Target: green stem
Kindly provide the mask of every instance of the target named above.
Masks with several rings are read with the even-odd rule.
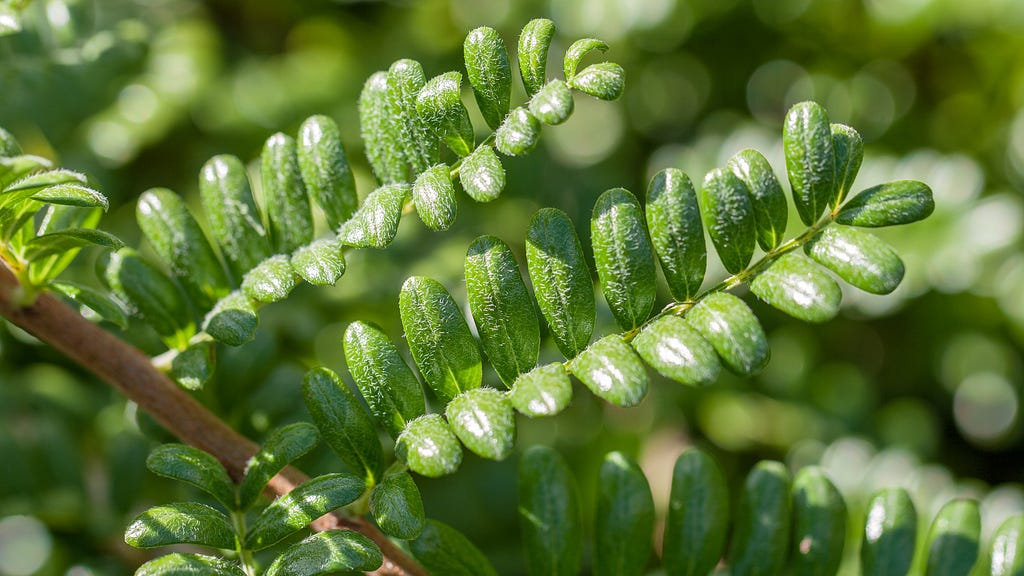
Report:
[[[242,569],[247,576],[256,576],[256,569],[252,554],[252,552],[244,547],[244,543],[247,531],[245,512],[241,510],[234,510],[231,515],[232,521],[238,538],[236,544],[236,548]]]

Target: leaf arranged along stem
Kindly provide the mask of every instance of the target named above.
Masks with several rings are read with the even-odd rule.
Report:
[[[663,544],[663,560],[667,575],[673,576],[705,576],[718,564],[723,552],[729,524],[729,498],[726,481],[719,467],[711,457],[699,449],[691,448],[686,450],[677,458],[673,470],[671,491]]]
[[[700,208],[693,185],[688,176],[679,170],[669,168],[656,173],[648,188],[646,202],[646,219],[652,242],[661,263],[661,268],[673,297],[679,301],[687,301],[697,294],[704,278],[706,267],[706,248]]]
[[[606,191],[600,196],[594,208],[591,224],[591,235],[595,262],[603,293],[619,326],[626,330],[631,330],[641,325],[649,317],[656,295],[656,280],[653,256],[644,223],[644,216],[638,203],[631,193],[621,187]]]
[[[644,574],[651,551],[651,542],[655,519],[654,502],[647,479],[635,461],[619,452],[612,452],[606,456],[601,466],[595,520],[594,574],[600,576],[639,576]]]
[[[504,42],[497,31],[488,27],[481,27],[469,32],[464,43],[464,56],[468,78],[473,88],[475,97],[486,123],[493,129],[497,129],[509,110],[511,83],[511,71]]]
[[[235,277],[240,278],[271,254],[269,239],[254,201],[245,167],[237,157],[226,155],[212,157],[200,171],[200,192],[205,213],[209,221],[213,235]]]
[[[582,554],[582,523],[577,486],[571,472],[561,456],[549,446],[533,446],[522,455],[519,465],[518,491],[520,526],[528,566],[531,574],[574,575],[579,572]]]
[[[299,153],[295,139],[282,133],[276,133],[266,140],[261,156],[260,168],[262,192],[267,214],[268,229],[274,250],[278,253],[289,253],[312,241],[314,229],[311,209],[300,166]],[[330,164],[323,158],[316,158],[311,161],[306,155],[317,152],[323,142],[325,128],[331,121],[325,117],[319,116],[305,120],[298,134],[303,141],[303,156],[314,171]],[[340,200],[342,195],[324,194],[322,183],[315,178],[310,178],[317,187],[311,187],[309,194],[315,195],[320,203]],[[340,141],[333,141],[334,145],[341,149]],[[332,222],[334,214],[328,214],[328,221]],[[328,204],[325,214],[332,205]]]

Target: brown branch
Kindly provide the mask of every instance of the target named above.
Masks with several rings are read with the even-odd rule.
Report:
[[[31,307],[19,307],[16,298],[21,288],[11,270],[0,259],[0,315],[56,349],[113,386],[181,440],[210,453],[220,460],[235,480],[242,478],[247,461],[258,449],[257,445],[231,428],[153,366],[148,356],[85,319],[73,309],[46,293],[40,295]],[[365,518],[332,513],[318,519],[310,526],[317,531],[340,528],[358,531],[373,540],[380,548],[384,556],[384,565],[373,574],[380,576],[426,576],[426,572],[411,559]],[[306,474],[290,466],[270,481],[268,490],[279,497],[309,479]]]

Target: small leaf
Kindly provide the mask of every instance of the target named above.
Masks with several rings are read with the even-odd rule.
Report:
[[[291,255],[290,264],[295,274],[311,284],[317,286],[331,286],[337,283],[338,279],[344,274],[346,267],[342,244],[334,238],[318,240],[299,248]]]
[[[307,119],[299,129],[297,157],[302,180],[310,198],[320,207],[330,228],[335,230],[352,216],[358,207],[358,198],[354,179],[341,138],[340,130],[335,122],[329,117],[318,115]],[[290,171],[295,170],[292,166],[292,156],[290,152],[285,160]],[[298,200],[294,201],[297,210],[299,205]],[[296,186],[290,190],[295,193]]]
[[[0,157],[12,157],[22,154],[21,148],[14,136],[9,132],[1,127],[0,128]],[[8,26],[13,26],[18,28],[17,21],[12,19],[8,22]]]
[[[1018,576],[1024,572],[1024,515],[1017,515],[1009,518],[996,530],[991,549],[991,576]]]
[[[613,404],[628,407],[638,405],[647,393],[648,383],[647,375],[642,363],[627,343],[617,334],[611,334],[597,341],[585,350],[570,363],[571,372],[578,378],[597,396]]]
[[[436,281],[425,277],[410,277],[403,285],[400,296],[400,315],[410,350],[422,376],[443,405],[460,393],[480,386],[482,375],[481,359],[478,347],[458,306],[444,287]]]
[[[561,80],[555,78],[542,87],[531,99],[528,105],[529,110],[540,122],[550,125],[557,125],[562,123],[570,117],[574,110],[574,102],[571,89]]]
[[[792,568],[795,576],[835,576],[843,557],[843,550],[846,540],[847,510],[841,494],[817,466],[803,468],[797,475],[792,486],[792,519],[793,527],[792,550]]]
[[[259,323],[259,319],[252,301],[240,290],[236,290],[218,301],[206,316],[203,325],[203,330],[216,340],[232,346],[239,346],[253,339]]]
[[[569,83],[569,86],[596,98],[607,101],[612,101],[617,99],[622,95],[625,84],[625,72],[621,66],[612,62],[601,62],[587,67],[575,75]]]
[[[425,528],[417,538],[409,543],[413,556],[432,574],[448,576],[497,576],[497,573],[484,554],[463,535],[452,527],[434,520],[428,520]]]
[[[526,107],[517,107],[510,112],[495,132],[495,147],[501,153],[510,156],[519,156],[530,152],[537,144],[541,128],[541,124]]]
[[[383,560],[381,552],[375,543],[365,536],[352,530],[335,529],[314,534],[293,545],[279,555],[266,571],[263,576],[319,576],[346,571],[369,572],[374,571],[381,567]]]
[[[909,494],[903,488],[893,488],[880,491],[874,495],[868,504],[863,542],[861,549],[862,574],[866,576],[903,575],[909,571],[915,551],[917,524],[917,516]]]
[[[193,554],[171,553],[146,562],[136,570],[135,576],[245,576],[245,574],[237,564],[216,557]]]
[[[123,329],[128,326],[128,318],[123,305],[106,292],[75,283],[67,282],[50,282],[48,287],[82,306],[86,307],[104,320],[115,324]]]
[[[262,193],[267,216],[270,239],[275,253],[289,253],[313,240],[314,227],[310,203],[302,176],[297,145],[294,138],[279,132],[267,138],[261,153],[260,166]],[[315,175],[321,175],[316,160],[307,157],[321,150],[317,146],[324,138],[323,130],[318,121],[321,117],[313,117],[306,120],[298,132],[303,141],[303,153],[312,164]],[[331,195],[333,190],[318,188],[309,190],[309,195],[314,197],[320,202],[337,202]],[[324,210],[332,229],[336,228],[333,216],[329,211],[330,206]],[[340,149],[340,141],[334,141],[335,145]],[[347,213],[346,218],[355,208],[353,201],[352,210]]]
[[[47,233],[31,239],[25,244],[25,258],[29,260],[36,260],[84,247],[97,246],[117,250],[124,246],[123,242],[111,234],[103,231],[87,228],[70,228]]]
[[[632,341],[632,345],[642,359],[661,374],[682,384],[692,386],[708,385],[717,379],[720,369],[720,363],[713,346],[683,319],[677,316],[665,315],[647,325]]]
[[[175,355],[171,362],[168,375],[183,387],[189,390],[199,390],[209,381],[213,374],[214,356],[214,345],[210,342],[193,343]]]
[[[820,216],[834,196],[836,169],[831,128],[826,111],[818,103],[808,101],[796,104],[788,112],[784,124],[783,139],[787,170],[796,209],[802,221],[809,226]]]
[[[446,417],[452,430],[459,439],[469,450],[482,457],[494,460],[502,460],[510,454],[514,444],[516,428],[513,407],[505,394],[491,388],[480,388],[467,391],[455,397],[446,407]]]
[[[386,476],[370,493],[370,509],[375,521],[384,533],[392,537],[405,540],[413,539],[421,533],[426,524],[423,505],[420,493],[411,475],[402,472]]]
[[[549,49],[555,32],[555,25],[551,20],[540,18],[532,20],[525,25],[520,34],[517,53],[520,72],[527,95],[531,97],[540,90],[545,83],[547,62]]]
[[[903,262],[890,246],[873,234],[842,225],[834,225],[828,227],[811,239],[804,247],[805,252],[815,261],[829,269],[851,285],[873,294],[889,294],[902,282],[905,270]]]
[[[756,465],[747,477],[740,497],[729,556],[730,562],[730,573],[736,576],[770,576],[780,573],[785,563],[790,534],[790,492],[791,480],[789,472],[780,462],[762,461]]]
[[[981,529],[981,521],[977,502],[969,499],[954,499],[942,507],[932,524],[928,539],[927,558],[927,576],[967,576],[972,573],[979,555],[979,544]]]
[[[488,145],[481,145],[472,154],[465,158],[459,169],[460,182],[467,194],[477,202],[489,202],[495,200],[504,189],[506,178],[504,169],[493,148]]]
[[[699,197],[704,224],[720,258],[725,268],[732,274],[736,274],[746,268],[750,261],[754,250],[756,239],[756,228],[752,201],[747,186],[732,171],[719,168],[707,173]]]
[[[457,205],[455,197],[455,191],[448,165],[442,163],[431,167],[418,176],[412,188],[412,197],[419,217],[428,228],[435,231],[444,231],[451,227],[455,220],[457,212]]]
[[[518,265],[510,248],[499,238],[492,236],[481,236],[472,243],[467,254],[465,264],[465,277],[469,304],[485,353],[502,381],[510,387],[519,375],[535,367],[539,356],[540,340],[539,323],[532,300],[522,279]]]
[[[242,281],[242,290],[252,300],[258,302],[276,302],[286,298],[296,284],[296,276],[288,257],[284,255],[276,255],[268,258],[257,265],[246,273]]]
[[[667,573],[676,576],[706,576],[718,564],[723,552],[729,523],[729,496],[726,482],[720,469],[711,457],[699,449],[687,448],[677,459],[673,469],[672,484],[663,545],[663,561]]]
[[[898,180],[872,187],[859,193],[842,207],[836,217],[836,221],[842,224],[865,227],[878,227],[907,224],[921,220],[929,216],[934,210],[934,201],[931,189],[925,183],[909,180]]]
[[[769,251],[777,247],[783,241],[788,219],[788,204],[781,186],[769,162],[760,152],[747,148],[731,158],[728,165],[734,174],[745,184],[750,195],[757,235],[757,241],[763,250]]]
[[[467,110],[461,99],[461,73],[453,71],[436,76],[428,81],[418,94],[416,104],[417,112],[435,136],[443,138],[448,147],[460,157],[468,156],[473,150],[475,144],[473,129]]]
[[[224,467],[215,457],[204,451],[194,447],[181,444],[165,444],[159,446],[150,453],[146,461],[147,468],[154,473],[161,476],[182,481],[197,487],[211,495],[229,509],[234,509],[236,505],[235,499],[234,486]]]
[[[276,499],[263,511],[252,525],[246,537],[245,548],[253,550],[263,549],[300,530],[321,516],[338,508],[353,502],[365,492],[366,487],[362,480],[350,474],[338,473],[316,477],[302,484],[290,492]]]
[[[130,248],[123,248],[112,254],[105,272],[106,283],[119,298],[133,305],[137,314],[160,335],[179,344],[183,347],[194,332],[195,327],[186,297],[179,287],[169,278]]]
[[[520,458],[518,478],[519,522],[530,574],[577,575],[580,569],[583,531],[577,484],[569,468],[562,457],[552,448],[538,444],[528,449]]]
[[[560,351],[568,358],[573,358],[588,345],[595,326],[595,301],[589,268],[573,223],[565,213],[553,208],[544,208],[537,212],[530,221],[526,244],[528,269],[539,306]]]
[[[299,422],[276,429],[268,436],[260,450],[248,460],[244,477],[239,487],[239,508],[245,510],[255,502],[269,481],[284,468],[314,448],[319,440],[319,435],[315,426],[304,422]]]
[[[672,295],[677,301],[687,301],[698,292],[706,271],[706,248],[700,210],[696,193],[688,176],[679,170],[669,168],[656,173],[648,188],[646,202],[646,219],[652,243],[658,255],[662,269]]]
[[[769,360],[769,350],[765,334],[756,317],[742,300],[728,293],[717,292],[708,295],[686,314],[685,319],[712,344],[727,368],[740,375],[751,375],[759,371]]]
[[[335,373],[326,368],[317,368],[307,372],[304,380],[303,391],[306,407],[327,443],[343,462],[349,470],[365,479],[368,486],[372,486],[381,475],[382,465],[382,449],[376,428],[369,414],[356,396]]]
[[[367,196],[363,204],[348,221],[340,227],[337,238],[344,244],[357,247],[383,248],[389,245],[396,236],[404,205],[411,192],[410,186],[406,184],[389,184],[376,189]]]
[[[395,137],[396,129],[395,121],[389,109],[387,93],[387,73],[379,71],[370,76],[364,85],[359,98],[359,111],[362,139],[366,146],[366,153],[378,181],[383,184],[402,183],[408,174],[402,155],[402,151]],[[310,176],[303,174],[309,188],[315,187]]]
[[[488,27],[481,27],[469,32],[464,43],[464,56],[468,79],[473,88],[476,100],[484,118],[490,128],[495,129],[499,126],[509,110],[511,83],[511,70],[509,65],[507,52],[502,39],[497,31]]]
[[[863,142],[859,133],[851,127],[841,124],[831,124],[831,130],[836,172],[834,182],[835,188],[831,202],[831,207],[836,208],[841,204],[851,189],[861,165],[863,158]]]
[[[462,460],[462,450],[458,440],[444,420],[438,414],[427,414],[409,422],[396,441],[395,452],[397,457],[416,473],[428,477],[435,478],[456,472]]]
[[[650,554],[655,518],[654,504],[650,487],[643,472],[635,461],[620,452],[612,452],[605,457],[600,470],[595,522],[594,574],[598,576],[643,576]]]
[[[807,322],[822,322],[832,319],[838,314],[842,294],[837,282],[815,263],[803,256],[792,252],[782,255],[756,276],[750,284],[751,291],[768,304],[794,317]]]
[[[619,326],[625,330],[635,329],[646,321],[652,309],[656,295],[656,276],[652,251],[645,227],[643,213],[634,196],[626,189],[616,188],[607,191],[600,196],[594,207],[591,225],[591,237],[595,262],[603,293]]]
[[[240,278],[271,254],[269,239],[255,204],[244,164],[234,155],[218,155],[207,161],[200,173],[199,187],[204,210],[214,238],[220,247],[222,254],[236,278]]]
[[[609,47],[606,43],[600,40],[591,38],[585,38],[576,41],[571,45],[564,56],[563,67],[564,75],[567,82],[571,82],[575,75],[580,62],[587,53],[596,50],[602,52],[606,52]]]
[[[362,395],[376,419],[396,439],[408,422],[424,414],[425,406],[421,385],[393,343],[377,326],[357,321],[349,325],[344,334],[344,350],[347,366]]]
[[[0,157],[0,186],[5,187],[34,172],[51,169],[53,165],[51,161],[45,158],[33,155],[19,155],[8,157]]]
[[[564,410],[569,404],[572,398],[572,386],[568,374],[561,363],[552,363],[537,367],[530,371],[519,376],[512,387],[509,397],[514,408],[519,412],[532,418],[543,416],[552,416]]]
[[[4,205],[4,198],[16,192],[29,192],[28,198],[32,193],[47,187],[60,184],[88,185],[88,178],[83,173],[65,169],[55,169],[26,176],[4,188],[0,194],[0,205]],[[0,154],[0,156],[14,156],[11,154]]]
[[[431,137],[431,129],[425,120],[420,117],[417,111],[417,96],[426,83],[425,75],[420,64],[414,60],[403,59],[393,63],[388,72],[387,85],[388,106],[395,132],[393,137],[399,148],[406,169],[402,182],[411,182],[428,167],[438,161],[438,140]]]
[[[39,202],[80,207],[99,207],[106,211],[109,205],[106,197],[99,192],[88,187],[72,184],[61,184],[44,188],[36,193],[31,197]]]
[[[223,549],[234,549],[236,544],[235,534],[227,518],[220,512],[208,506],[197,503],[186,502],[154,507],[136,517],[125,531],[125,543],[137,548],[148,548],[176,544],[191,544]]]

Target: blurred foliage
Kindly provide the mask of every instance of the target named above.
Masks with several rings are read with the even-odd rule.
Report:
[[[149,186],[168,186],[195,202],[199,167],[213,154],[230,153],[251,161],[270,132],[295,129],[304,117],[321,112],[338,120],[363,196],[373,187],[361,150],[355,100],[365,78],[402,56],[420,59],[429,75],[460,66],[462,37],[476,25],[493,25],[512,47],[517,31],[530,17],[549,16],[559,27],[554,50],[564,50],[567,37],[599,36],[627,71],[627,91],[616,104],[579,100],[574,118],[545,137],[541,153],[508,162],[508,187],[502,200],[490,205],[465,204],[451,232],[432,234],[409,218],[388,251],[355,251],[336,289],[301,288],[289,303],[264,308],[260,336],[240,349],[219,349],[218,376],[198,397],[239,430],[259,440],[273,426],[307,418],[298,392],[305,367],[323,364],[345,375],[340,336],[351,319],[370,320],[398,336],[397,293],[404,277],[425,272],[450,287],[461,287],[464,250],[479,233],[522,239],[530,215],[541,206],[557,206],[584,224],[599,193],[616,185],[640,192],[658,169],[677,166],[698,178],[742,148],[755,147],[781,167],[780,127],[787,108],[802,99],[820,100],[834,121],[853,125],[866,137],[862,184],[909,177],[927,182],[935,190],[936,213],[922,224],[882,233],[906,260],[908,277],[894,295],[883,299],[850,290],[842,317],[822,326],[803,325],[752,301],[770,337],[773,359],[763,374],[748,381],[728,375],[706,389],[687,389],[660,379],[638,409],[613,408],[581,392],[567,412],[554,419],[521,422],[518,447],[551,442],[568,457],[582,483],[584,502],[593,502],[600,458],[613,448],[638,456],[660,504],[666,502],[672,463],[683,446],[698,443],[714,450],[735,486],[757,459],[778,457],[795,466],[821,461],[855,508],[877,486],[908,485],[927,518],[956,493],[982,496],[986,531],[1024,504],[1019,482],[1024,475],[1021,405],[1024,332],[1024,198],[1024,4],[1016,0],[836,0],[614,0],[353,2],[241,0],[35,0],[17,9],[22,31],[0,37],[0,124],[12,131],[27,150],[91,175],[113,204],[103,226],[135,244],[134,199]],[[0,346],[0,574],[127,574],[148,557],[120,540],[127,519],[150,504],[189,497],[188,490],[147,474],[143,463],[148,450],[168,436],[103,384],[19,330],[4,325]],[[457,476],[421,481],[427,513],[472,535],[503,575],[523,573],[515,510],[515,458],[499,464],[469,457]],[[314,475],[342,467],[323,449],[300,463]],[[95,283],[91,261],[81,259],[70,272],[76,281]],[[124,335],[145,350],[155,337],[132,329]],[[599,308],[598,335],[614,330],[609,310]],[[707,274],[713,282],[723,270],[716,261]],[[541,357],[555,354],[549,338]]]

